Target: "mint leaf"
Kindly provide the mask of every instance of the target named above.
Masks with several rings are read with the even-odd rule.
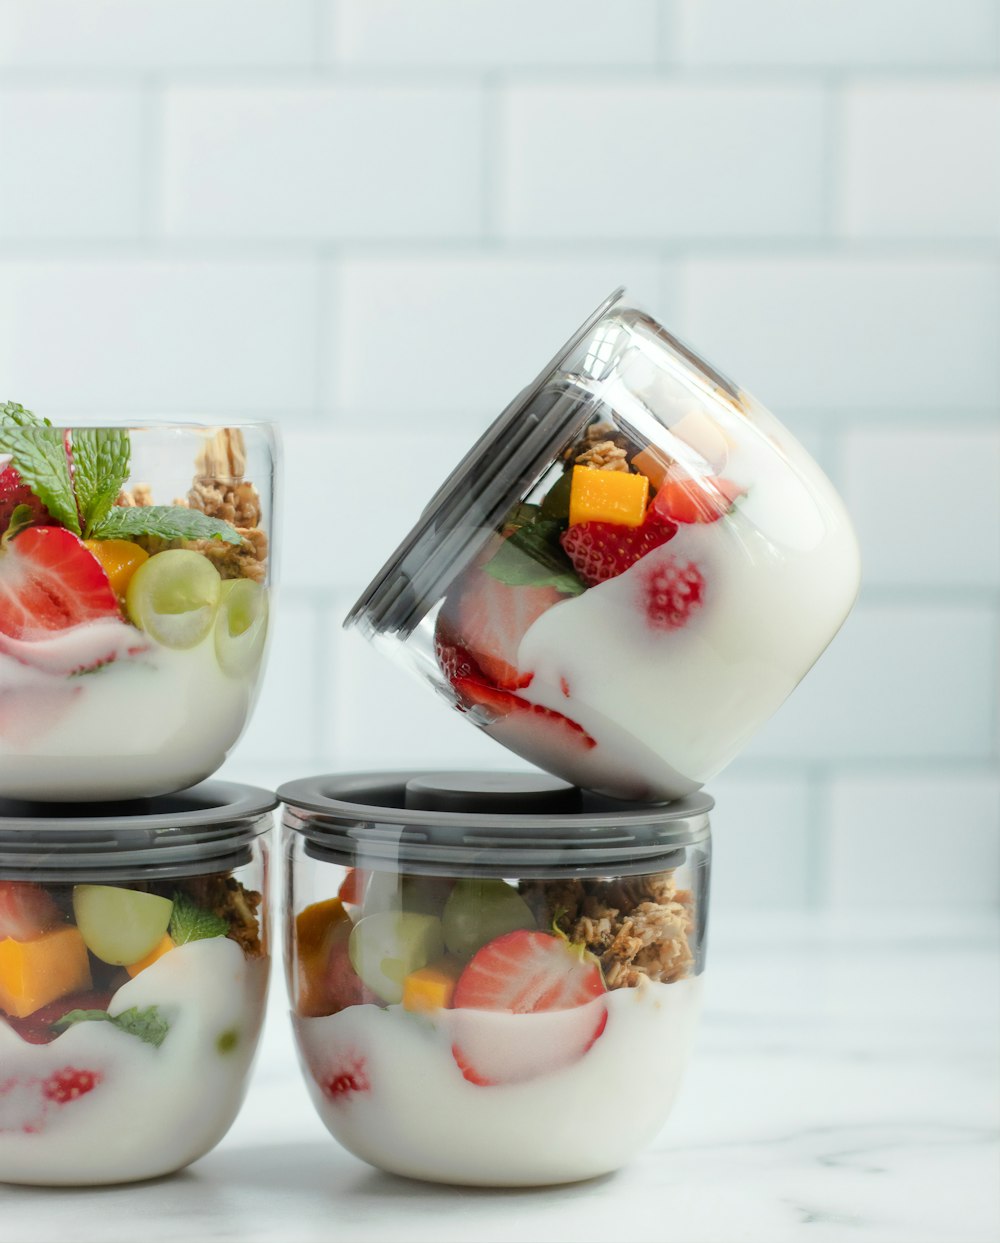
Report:
[[[71,482],[67,455],[62,432],[48,425],[18,423],[12,422],[0,425],[0,453],[11,455],[13,465],[26,485],[43,504],[53,519],[79,536],[81,531],[75,496]]]
[[[90,535],[94,528],[106,518],[129,475],[131,460],[131,447],[129,433],[121,428],[84,428],[74,430],[72,436],[73,484],[86,535]]]
[[[18,534],[22,529],[35,523],[37,516],[35,511],[31,506],[24,504],[18,504],[13,510],[6,530],[3,537],[4,542]]]
[[[174,904],[168,931],[171,938],[178,945],[198,940],[224,936],[228,931],[227,921],[200,907],[186,894],[177,891],[174,896]]]
[[[0,426],[33,427],[41,425],[51,426],[48,419],[40,419],[30,411],[25,409],[20,403],[12,402],[7,402],[0,406]]]
[[[217,539],[238,546],[244,540],[230,524],[208,516],[198,510],[177,506],[159,506],[137,507],[112,506],[106,516],[92,526],[90,533],[96,538],[131,538],[148,535],[170,540],[182,539],[186,540]]]
[[[155,1005],[141,1010],[133,1007],[113,1017],[105,1011],[77,1009],[69,1012],[51,1025],[56,1031],[64,1031],[79,1022],[108,1021],[120,1030],[158,1048],[162,1045],[169,1031],[169,1025]]]
[[[575,596],[583,593],[585,587],[559,543],[563,525],[555,519],[537,518],[517,527],[507,537],[494,556],[484,567],[485,571],[500,582],[514,586],[550,586],[567,595]]]

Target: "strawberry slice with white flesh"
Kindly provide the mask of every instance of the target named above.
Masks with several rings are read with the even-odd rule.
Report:
[[[604,1031],[608,1017],[605,985],[597,959],[584,948],[555,934],[521,929],[495,938],[474,955],[458,980],[449,1017],[453,1041],[453,1055],[465,1079],[481,1087],[527,1081],[569,1066],[587,1053]]]
[[[37,938],[60,922],[62,917],[56,904],[47,892],[38,885],[27,881],[8,881],[0,881],[0,940],[10,938],[16,941],[25,941]]]
[[[103,567],[77,536],[63,527],[35,526],[26,528],[0,545],[0,651],[45,672],[66,674],[93,669],[145,644],[123,620],[118,602]]]

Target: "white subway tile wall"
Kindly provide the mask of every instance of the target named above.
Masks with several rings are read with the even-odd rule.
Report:
[[[0,0],[0,392],[58,417],[244,416],[277,420],[285,438],[281,595],[269,668],[256,716],[226,771],[265,784],[332,767],[518,765],[339,623],[354,597],[467,445],[607,291],[619,283],[783,417],[845,492],[862,537],[866,582],[856,614],[797,693],[717,782],[717,895],[728,907],[827,906],[837,910],[896,903],[996,904],[1000,808],[1000,3],[996,0],[631,0],[626,6],[572,0]]]

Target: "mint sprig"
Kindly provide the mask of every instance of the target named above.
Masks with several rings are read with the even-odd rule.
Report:
[[[174,904],[168,931],[171,938],[177,945],[199,940],[223,936],[228,932],[228,924],[226,920],[198,906],[188,895],[179,891],[174,894]]]
[[[0,406],[0,427],[10,426],[21,427],[51,426],[49,419],[41,419],[32,412],[24,408],[20,403],[9,401]]]
[[[100,539],[123,538],[127,539],[139,536],[156,536],[166,540],[192,540],[215,539],[234,545],[241,545],[244,539],[230,524],[207,515],[198,510],[177,506],[139,506],[135,507],[113,506],[104,518],[92,527],[90,533]]]
[[[169,1025],[159,1012],[156,1005],[142,1009],[133,1007],[113,1017],[104,1010],[87,1010],[79,1009],[70,1011],[52,1025],[54,1029],[61,1032],[80,1022],[107,1021],[125,1033],[136,1037],[146,1043],[158,1048],[162,1045],[169,1031]]]
[[[85,533],[89,537],[108,515],[130,473],[131,465],[131,446],[128,431],[118,428],[82,428],[73,430],[72,437],[73,483]]]
[[[43,504],[52,518],[79,536],[81,529],[63,433],[48,425],[13,422],[13,417],[11,422],[0,425],[0,453],[11,455],[12,464],[28,488]]]
[[[585,587],[562,548],[559,539],[565,525],[558,520],[544,517],[536,506],[521,505],[511,517],[514,526],[490,561],[482,568],[501,583],[513,586],[550,586],[567,595],[575,596],[583,593]]]

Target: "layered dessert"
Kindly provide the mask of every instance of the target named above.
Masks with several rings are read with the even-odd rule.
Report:
[[[653,1136],[667,1116],[689,1051],[699,1006],[700,978],[695,974],[692,893],[678,888],[673,872],[615,880],[521,881],[388,875],[350,870],[337,896],[303,908],[290,926],[289,981],[298,1046],[314,1102],[329,1131],[351,1152],[375,1166],[418,1179],[482,1185],[535,1185],[584,1179],[618,1168]],[[628,1124],[592,1127],[596,1102],[605,1113],[627,1115]]]
[[[0,407],[0,791],[6,797],[49,800],[120,799],[164,793],[192,785],[215,771],[240,735],[252,705],[267,634],[267,539],[262,526],[262,500],[246,472],[242,433],[232,428],[198,436],[193,482],[187,495],[162,505],[147,485],[132,482],[132,444],[127,429],[101,428],[58,429],[13,402]]]
[[[653,368],[623,365],[621,376],[601,392],[605,400],[578,438],[509,512],[481,553],[451,584],[422,629],[432,635],[436,676],[457,708],[511,750],[570,782],[620,799],[665,800],[689,794],[725,766],[794,688],[841,625],[858,591],[859,569],[856,541],[838,496],[814,462],[776,422],[745,395],[699,394],[675,380],[670,388]]]
[[[0,1181],[53,1185],[134,1181],[173,1172],[204,1154],[224,1136],[239,1110],[263,1018],[268,969],[266,934],[260,894],[244,887],[232,874],[222,873],[188,879],[124,884],[38,884],[27,881],[0,880]]]

